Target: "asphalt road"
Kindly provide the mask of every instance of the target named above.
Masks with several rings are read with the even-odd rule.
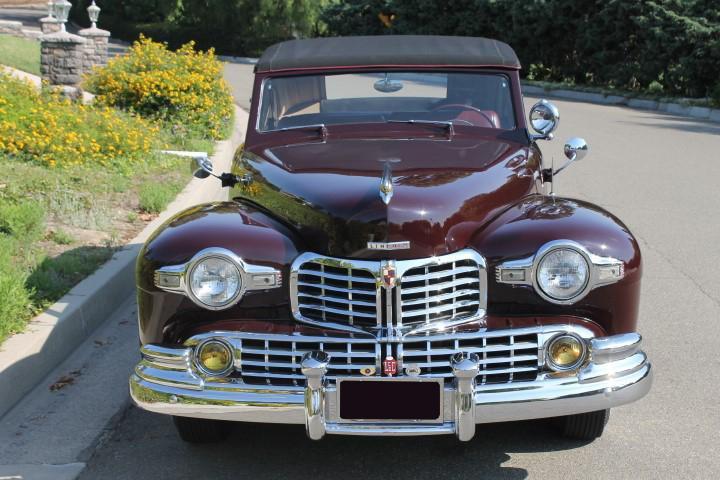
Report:
[[[474,441],[463,446],[450,437],[392,438],[329,437],[315,444],[306,439],[302,427],[290,426],[238,425],[230,442],[219,446],[191,446],[179,441],[169,418],[130,408],[105,443],[94,453],[81,479],[245,478],[547,478],[716,478],[720,469],[720,359],[717,346],[720,336],[720,275],[716,274],[720,255],[720,125],[663,114],[616,107],[557,101],[563,119],[556,140],[542,145],[547,156],[561,161],[563,139],[572,136],[584,136],[592,149],[587,159],[564,172],[557,180],[557,194],[593,201],[622,218],[642,243],[645,269],[640,328],[656,371],[655,385],[643,401],[614,410],[604,437],[592,443],[571,442],[552,436],[549,422],[530,422],[481,426]],[[226,73],[242,106],[248,99],[251,65],[228,65]]]

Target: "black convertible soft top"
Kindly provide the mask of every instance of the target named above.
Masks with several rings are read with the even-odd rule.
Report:
[[[256,66],[257,72],[336,67],[393,66],[486,66],[519,69],[520,63],[513,49],[505,43],[491,39],[474,37],[395,35],[375,36],[333,37],[286,41],[271,46],[263,53]]]

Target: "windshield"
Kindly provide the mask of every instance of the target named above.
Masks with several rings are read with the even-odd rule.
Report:
[[[268,78],[264,81],[258,120],[258,130],[262,132],[292,128],[327,125],[362,123],[415,122],[450,122],[454,125],[464,125],[509,130],[516,128],[508,77],[501,74],[414,72],[378,72],[373,73],[310,75]]]

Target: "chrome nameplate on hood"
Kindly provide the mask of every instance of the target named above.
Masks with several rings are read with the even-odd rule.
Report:
[[[410,241],[400,241],[396,242],[367,242],[367,250],[401,250],[410,249],[411,245]]]

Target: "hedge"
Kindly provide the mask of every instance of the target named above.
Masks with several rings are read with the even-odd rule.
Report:
[[[720,11],[716,0],[665,0],[647,1],[625,0],[597,0],[580,2],[572,0],[448,0],[441,2],[433,0],[380,0],[362,1],[346,0],[327,7],[321,17],[330,35],[389,34],[428,34],[481,36],[497,38],[509,43],[516,51],[524,66],[523,74],[532,79],[604,86],[660,94],[699,97],[711,96],[720,104]]]
[[[140,34],[168,43],[170,47],[176,48],[193,40],[200,49],[215,48],[219,53],[258,56],[268,45],[298,36],[315,36],[323,31],[317,21],[320,11],[330,0],[150,0],[118,0],[104,3],[98,27],[110,30],[114,36],[128,40],[136,40]],[[71,14],[74,20],[83,26],[88,24],[86,9],[91,0],[80,0],[74,7]]]

